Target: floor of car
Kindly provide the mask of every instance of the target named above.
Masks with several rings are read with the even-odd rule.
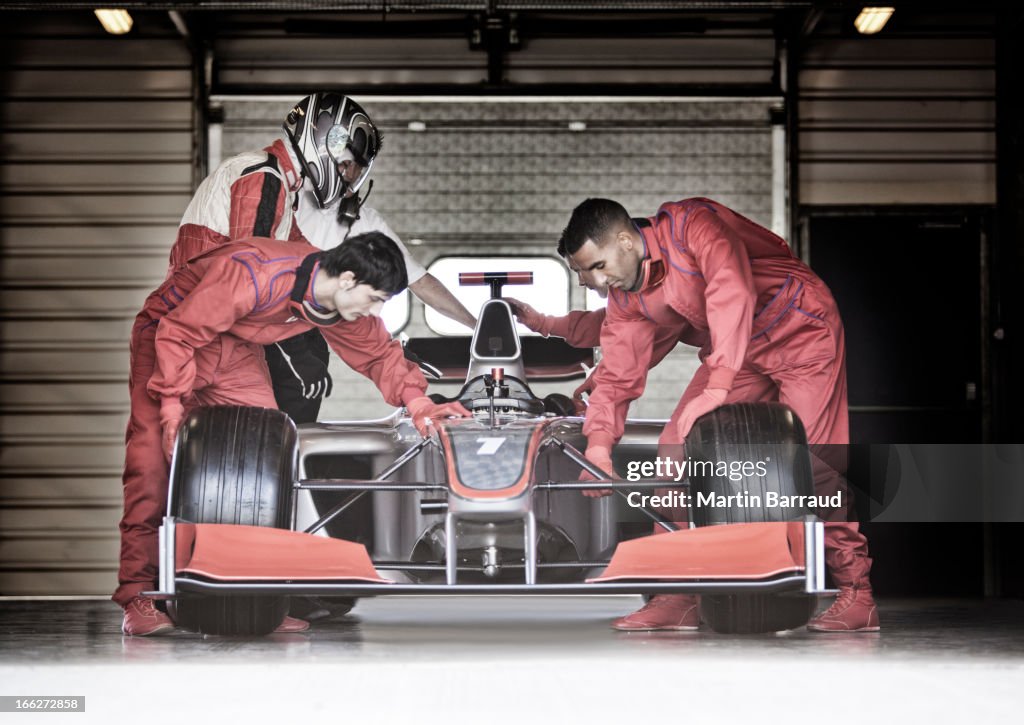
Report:
[[[377,597],[361,601],[347,617],[315,623],[308,632],[253,638],[205,637],[180,631],[160,638],[121,637],[119,609],[107,600],[0,599],[0,695],[86,696],[86,709],[74,722],[105,721],[129,711],[143,718],[157,706],[162,721],[172,714],[237,715],[253,712],[265,720],[294,721],[297,715],[345,713],[344,722],[480,722],[485,713],[489,722],[538,721],[630,722],[641,716],[662,716],[689,723],[702,716],[732,720],[788,714],[826,717],[829,722],[889,721],[894,714],[911,713],[926,722],[990,721],[1017,711],[1024,674],[1024,600],[881,600],[882,631],[876,634],[814,635],[803,629],[771,635],[722,635],[703,630],[691,633],[617,633],[607,623],[642,604],[638,596],[466,597]]]

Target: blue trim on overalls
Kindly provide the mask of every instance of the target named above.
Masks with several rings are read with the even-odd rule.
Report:
[[[694,205],[697,205],[707,209],[713,213],[717,214],[717,210],[711,205],[705,202],[689,202],[684,211],[682,219],[679,225],[680,230],[685,226]],[[673,246],[678,250],[684,253],[689,253],[685,239],[677,239],[676,232],[676,225],[670,222],[671,238]],[[666,215],[673,221],[670,212],[659,210],[657,216]]]
[[[755,320],[776,301],[789,285],[792,281],[794,277],[790,273],[783,282],[774,296],[755,314],[754,319]]]
[[[751,341],[763,335],[764,335],[780,322],[790,309],[795,309],[807,314],[795,306],[798,297],[804,286],[803,282],[800,283],[793,292],[788,302],[785,306],[772,320],[764,329],[751,336]],[[792,275],[788,275],[786,280],[783,285],[770,302],[755,316],[754,320],[776,300],[792,278]]]
[[[700,272],[685,269],[672,261],[669,255],[665,249],[659,246],[662,252],[663,257],[673,268],[682,273],[687,275],[699,277],[703,279],[704,275]]]
[[[259,259],[255,252],[242,252],[231,256],[231,259],[244,266],[250,274],[252,283],[256,292],[255,297],[256,303],[250,312],[259,312],[275,305],[290,294],[290,289],[277,299],[273,299],[273,290],[274,284],[279,277],[288,273],[294,274],[294,270],[285,270],[276,274],[268,282],[268,301],[260,305],[261,289],[254,267],[243,257],[255,257],[259,264],[268,264],[297,259],[299,257],[291,256],[266,260]]]
[[[812,313],[806,311],[798,307],[794,306],[794,310],[804,315],[819,321],[825,322],[824,318],[823,318]]]

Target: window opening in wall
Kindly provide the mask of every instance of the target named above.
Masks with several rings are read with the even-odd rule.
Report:
[[[508,285],[504,288],[503,295],[521,300],[546,314],[563,315],[569,312],[569,271],[561,260],[551,257],[483,257],[462,256],[440,258],[429,266],[428,270],[460,300],[472,314],[476,314],[490,295],[489,286],[459,286],[458,275],[463,272],[533,272],[533,284],[521,286]],[[428,327],[437,334],[447,336],[467,335],[469,331],[462,325],[429,308],[425,308],[425,320]],[[517,325],[520,336],[536,334],[521,325]]]

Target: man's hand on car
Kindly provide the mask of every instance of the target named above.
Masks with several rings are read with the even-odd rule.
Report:
[[[433,418],[453,418],[468,417],[472,414],[462,404],[457,402],[435,404],[428,396],[420,396],[408,402],[406,406],[413,423],[420,435],[426,437],[429,433]]]
[[[615,479],[616,475],[613,467],[609,448],[602,446],[589,446],[585,454],[586,459],[593,465],[606,473],[606,478]],[[614,492],[610,489],[596,489],[584,489],[582,492],[584,496],[595,498],[607,496]],[[587,481],[598,480],[584,468],[579,477],[579,481]]]
[[[539,312],[529,305],[517,299],[508,297],[502,298],[509,304],[518,321],[523,325],[532,331],[541,333],[546,335],[548,333],[544,329],[547,320],[547,316]]]

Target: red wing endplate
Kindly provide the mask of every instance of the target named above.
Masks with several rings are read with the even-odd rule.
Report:
[[[763,579],[804,570],[804,524],[799,522],[731,524],[689,529],[627,541],[619,544],[608,566],[600,576],[586,580],[591,583],[643,579],[676,581],[733,579],[748,580]]]
[[[315,581],[332,581],[337,580],[391,583],[378,575],[364,546],[356,543],[287,530],[239,525],[217,524],[188,524],[180,521],[176,527],[176,572],[191,573],[217,580],[230,581],[279,581],[284,580]]]

